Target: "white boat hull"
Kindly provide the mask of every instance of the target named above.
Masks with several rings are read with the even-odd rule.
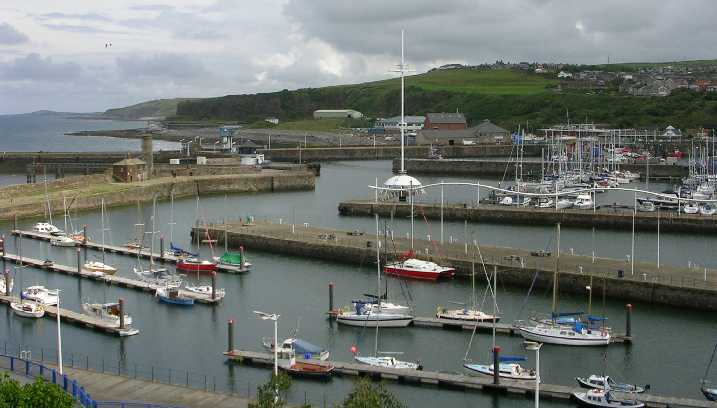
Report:
[[[18,303],[12,302],[10,305],[13,311],[17,316],[27,318],[39,318],[43,317],[45,312],[43,307],[40,305],[31,305],[27,303]],[[30,307],[24,307],[28,305]]]
[[[472,364],[464,364],[464,368],[465,368],[471,372],[473,372],[485,375],[493,376],[494,371],[492,365]],[[534,372],[531,375],[531,371],[526,370],[525,372],[521,373],[510,374],[499,369],[500,373],[499,376],[502,378],[517,380],[535,380],[536,376]]]
[[[519,330],[523,338],[536,342],[561,345],[580,346],[607,346],[610,342],[610,337],[609,333],[593,332],[593,334],[585,335],[578,333],[562,335],[552,330],[542,330],[538,328],[530,327],[521,327]],[[565,329],[564,332],[569,332],[573,329]]]
[[[411,316],[397,316],[388,318],[378,317],[369,315],[341,314],[336,317],[338,323],[350,326],[363,327],[369,327],[373,328],[377,327],[388,328],[392,328],[407,327],[412,323],[413,319]]]
[[[376,367],[395,369],[401,369],[418,370],[422,367],[417,363],[409,362],[398,360],[392,357],[386,357],[382,356],[378,357],[370,357],[354,356],[355,360],[360,363]]]

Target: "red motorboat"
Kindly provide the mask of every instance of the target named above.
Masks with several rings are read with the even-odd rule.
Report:
[[[206,260],[201,260],[197,258],[192,257],[190,258],[185,258],[178,261],[176,265],[176,269],[180,271],[191,272],[211,272],[216,270],[217,263]]]
[[[389,263],[385,265],[384,272],[389,275],[425,280],[435,281],[441,278],[452,278],[455,274],[455,268],[441,266],[433,262],[412,258],[414,254],[409,251],[401,256],[397,262]]]

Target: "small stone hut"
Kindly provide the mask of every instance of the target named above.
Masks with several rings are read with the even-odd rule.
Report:
[[[120,182],[135,182],[145,180],[145,171],[146,163],[142,160],[134,158],[128,158],[113,164],[112,169],[113,180]]]

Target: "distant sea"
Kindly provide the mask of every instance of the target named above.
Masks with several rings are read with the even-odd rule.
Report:
[[[80,114],[49,112],[37,112],[28,114],[8,115],[0,115],[0,152],[7,151],[29,151],[33,152],[44,151],[87,151],[137,151],[141,149],[140,140],[103,137],[81,136],[66,136],[64,133],[85,130],[103,130],[132,129],[144,127],[147,123],[143,121],[129,121],[79,118]],[[154,150],[173,150],[179,148],[179,144],[174,142],[160,141],[154,140]]]

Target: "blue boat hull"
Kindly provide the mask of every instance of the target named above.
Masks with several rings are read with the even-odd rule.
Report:
[[[159,296],[159,301],[168,304],[172,304],[186,306],[191,306],[195,303],[193,299],[181,299]]]

